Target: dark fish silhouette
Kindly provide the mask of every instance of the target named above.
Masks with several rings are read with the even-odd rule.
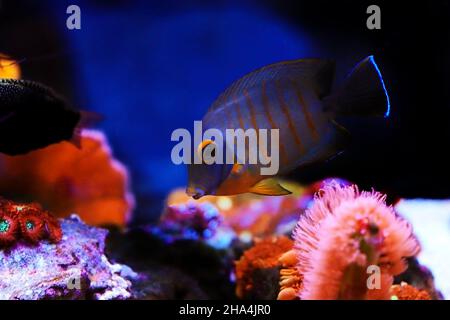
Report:
[[[66,140],[80,147],[80,130],[98,117],[92,113],[76,110],[70,107],[64,99],[58,95],[51,89],[39,83],[31,81],[10,79],[0,79],[0,152],[10,155],[24,154],[43,147]]]

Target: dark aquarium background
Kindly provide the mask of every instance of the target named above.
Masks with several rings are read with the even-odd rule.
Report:
[[[17,59],[24,59],[21,65],[23,78],[41,82],[61,93],[77,107],[100,113],[106,118],[98,126],[107,135],[117,158],[129,168],[137,204],[134,223],[157,219],[163,205],[163,199],[172,189],[186,184],[186,168],[171,164],[170,152],[174,144],[169,138],[175,128],[193,128],[193,120],[200,120],[213,100],[234,80],[254,69],[277,61],[308,57],[332,58],[337,61],[337,83],[359,60],[372,53],[382,71],[391,99],[391,117],[387,120],[346,123],[353,135],[353,144],[344,153],[330,161],[294,171],[289,177],[305,184],[334,175],[356,183],[363,189],[373,188],[388,193],[390,198],[444,198],[450,195],[448,154],[450,133],[449,117],[450,85],[450,2],[442,0],[432,1],[287,1],[264,0],[258,1],[145,1],[141,0],[41,1],[6,0],[0,2],[0,51]],[[367,30],[366,25],[366,9],[372,3],[382,7],[382,30]],[[70,3],[81,6],[82,30],[67,30],[66,25],[66,8]]]

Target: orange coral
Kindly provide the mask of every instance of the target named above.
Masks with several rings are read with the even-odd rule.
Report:
[[[403,272],[407,267],[404,258],[416,255],[420,249],[419,243],[413,235],[411,226],[395,213],[393,209],[385,205],[385,196],[375,192],[359,192],[356,186],[342,187],[336,183],[330,183],[316,197],[313,205],[300,219],[294,233],[295,249],[297,260],[297,271],[303,278],[302,284],[303,288],[298,294],[301,299],[389,299],[389,289],[392,283],[393,276]],[[369,274],[366,269],[372,265],[378,266],[381,272],[380,279],[381,288],[368,289],[367,282]]]
[[[76,212],[86,222],[94,225],[111,224],[122,226],[128,221],[134,202],[128,186],[129,180],[127,171],[123,165],[113,158],[105,137],[101,132],[90,130],[82,131],[81,150],[66,142],[62,142],[30,153],[26,155],[13,157],[0,155],[0,193],[18,195],[24,199],[34,199],[47,207],[59,217],[64,217]]]
[[[431,300],[431,297],[429,293],[425,290],[420,290],[410,285],[405,282],[403,282],[399,285],[393,285],[390,290],[391,298],[393,300]]]
[[[277,237],[271,237],[260,240],[251,248],[244,253],[238,262],[236,262],[236,283],[237,281],[236,293],[238,297],[243,298],[247,297],[249,293],[253,290],[254,284],[254,276],[255,270],[271,269],[279,266],[278,260],[281,255],[292,248],[293,244],[292,240],[284,236]]]

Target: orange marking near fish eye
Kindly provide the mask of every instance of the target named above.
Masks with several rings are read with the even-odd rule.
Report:
[[[316,141],[319,139],[319,135],[314,123],[314,121],[311,114],[308,109],[307,105],[301,92],[300,86],[299,86],[298,82],[293,79],[290,79],[293,85],[298,101],[306,120],[307,125],[312,135],[314,141]]]
[[[197,149],[197,152],[200,157],[203,158],[203,151],[205,147],[215,142],[209,139],[205,139],[207,140],[203,140],[199,145]]]
[[[280,129],[276,125],[270,113],[270,104],[267,92],[266,82],[264,80],[262,83],[262,102],[264,110],[264,113],[272,129]],[[283,141],[279,141],[280,150],[281,152],[282,158],[281,158],[283,162],[287,162],[288,161],[288,157],[286,151],[284,147]]]
[[[201,150],[208,145],[212,143],[213,143],[215,142],[209,139],[205,139],[207,140],[204,140],[200,143],[198,148]]]
[[[296,144],[302,154],[304,151],[304,147],[297,133],[289,111],[289,106],[285,101],[281,89],[279,81],[275,81],[275,85],[277,96],[277,98],[280,104],[281,109],[283,113],[287,119],[288,123],[288,126],[294,139],[295,144]]]

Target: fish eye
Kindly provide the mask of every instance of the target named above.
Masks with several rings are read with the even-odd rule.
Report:
[[[216,146],[214,142],[214,141],[208,139],[201,142],[198,147],[198,151],[199,157],[201,157],[203,161],[203,163],[205,163],[204,158],[204,153],[207,147],[211,145],[213,145],[212,148],[214,148],[210,151],[210,155],[213,159],[215,157],[216,153]]]

